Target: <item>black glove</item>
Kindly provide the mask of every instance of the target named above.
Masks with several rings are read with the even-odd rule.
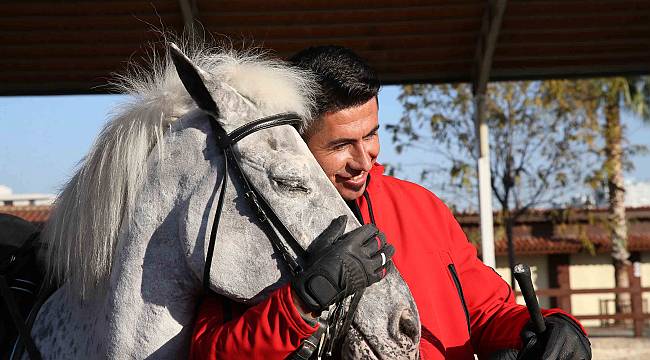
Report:
[[[520,335],[524,345],[517,358],[519,360],[535,360],[539,359],[550,360],[590,360],[592,356],[591,351],[591,346],[589,341],[580,328],[572,319],[560,314],[556,314],[545,317],[546,331],[538,336],[532,330],[532,326],[529,322],[523,329]]]
[[[341,216],[333,221],[314,241],[314,246],[309,249],[307,264],[304,271],[300,273],[291,281],[293,289],[309,310],[315,312],[323,311],[331,305],[364,288],[382,279],[385,275],[395,248],[386,242],[384,234],[373,225],[369,224],[343,234],[347,220],[347,216]]]

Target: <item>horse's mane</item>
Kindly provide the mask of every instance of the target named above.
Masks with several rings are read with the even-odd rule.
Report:
[[[162,59],[152,61],[148,69],[140,67],[120,77],[119,88],[131,96],[127,102],[116,109],[112,117],[104,127],[87,155],[82,161],[76,173],[64,187],[56,201],[50,218],[44,230],[43,239],[47,246],[47,271],[50,279],[60,282],[68,282],[71,293],[84,298],[109,276],[121,226],[131,219],[139,184],[146,178],[146,164],[149,153],[161,139],[171,124],[195,106],[179,80],[169,55]],[[252,101],[262,115],[291,111],[299,113],[305,119],[311,119],[310,112],[315,94],[315,87],[311,75],[278,60],[269,59],[259,51],[218,50],[195,45],[185,53],[203,72],[207,84],[225,83],[240,95]],[[218,105],[222,95],[214,94]]]

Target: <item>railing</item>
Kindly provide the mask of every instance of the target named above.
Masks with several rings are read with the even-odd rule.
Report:
[[[556,298],[559,307],[566,311],[571,312],[571,295],[580,294],[630,293],[631,301],[630,300],[631,313],[608,314],[590,315],[576,315],[575,317],[581,320],[618,320],[633,319],[634,336],[639,337],[643,336],[644,321],[650,318],[650,314],[643,313],[643,306],[642,293],[646,292],[650,292],[650,287],[640,287],[640,281],[632,281],[629,288],[604,288],[582,289],[559,288],[543,289],[536,289],[537,297],[547,297]],[[519,291],[516,295],[521,295]]]

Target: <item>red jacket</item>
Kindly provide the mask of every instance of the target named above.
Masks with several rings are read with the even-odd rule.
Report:
[[[384,175],[382,166],[378,165],[371,170],[371,180],[367,188],[377,227],[386,233],[387,240],[395,246],[394,263],[411,290],[419,311],[422,328],[420,350],[422,359],[473,359],[474,352],[485,358],[496,349],[521,348],[520,331],[529,318],[525,307],[516,304],[510,287],[495,271],[485,265],[477,258],[475,248],[470,244],[450,211],[435,195],[420,186]],[[293,305],[290,288],[286,286],[274,292],[267,300],[247,309],[240,306],[233,310],[233,320],[223,322],[220,298],[206,298],[199,311],[191,346],[191,358],[230,359],[254,358],[275,359],[285,358],[298,347],[300,343],[317,329],[304,321]],[[357,201],[365,223],[369,222],[368,204],[362,196]],[[561,312],[557,309],[544,310],[544,315]]]

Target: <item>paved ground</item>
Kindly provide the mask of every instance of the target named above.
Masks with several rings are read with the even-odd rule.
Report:
[[[592,344],[593,360],[615,360],[650,359],[650,338],[612,337],[591,337],[590,340]]]

